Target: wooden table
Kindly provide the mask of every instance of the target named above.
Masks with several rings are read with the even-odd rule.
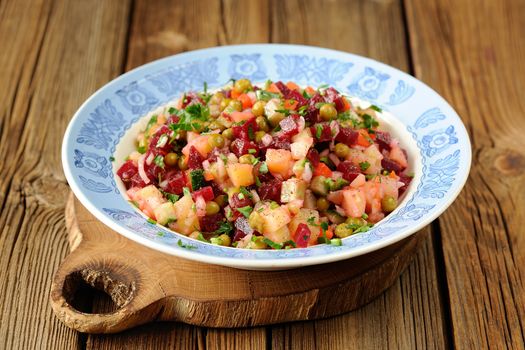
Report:
[[[521,0],[461,1],[444,0],[308,1],[245,1],[51,0],[0,0],[0,349],[228,348],[354,348],[358,349],[399,348],[444,348],[454,346],[467,349],[498,348],[524,348],[525,336],[525,80],[525,2]],[[330,319],[247,329],[207,329],[175,323],[156,323],[115,335],[106,336],[78,334],[55,320],[48,302],[51,277],[68,251],[63,213],[68,189],[61,167],[60,150],[63,132],[74,111],[90,94],[117,75],[156,58],[202,47],[252,42],[279,42],[317,45],[370,56],[415,75],[442,94],[457,110],[469,130],[473,147],[473,164],[469,181],[457,201],[437,220],[423,231],[427,239],[413,264],[386,293],[360,310]],[[98,294],[87,293],[86,308],[98,312],[107,304]]]

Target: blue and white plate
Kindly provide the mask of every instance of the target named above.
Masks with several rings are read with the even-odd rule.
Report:
[[[468,176],[471,160],[471,148],[467,132],[460,118],[447,102],[429,87],[411,76],[391,67],[368,58],[332,50],[307,46],[262,44],[218,47],[189,52],[161,59],[133,70],[112,81],[93,94],[76,112],[65,133],[62,150],[63,165],[66,177],[75,195],[88,210],[113,230],[139,243],[162,252],[197,261],[246,269],[275,270],[337,261],[374,251],[398,241],[416,232],[436,218],[452,203],[461,190]],[[130,137],[128,131],[146,113],[189,90],[201,90],[205,81],[210,88],[223,86],[231,77],[237,79],[242,77],[259,83],[268,79],[296,82],[300,84],[317,86],[323,84],[332,85],[342,92],[374,103],[395,116],[387,119],[388,127],[407,150],[415,176],[400,206],[368,232],[357,234],[344,239],[342,246],[319,245],[311,248],[285,250],[248,250],[216,246],[191,239],[149,222],[122,195],[123,187],[115,173],[129,147],[124,145]]]

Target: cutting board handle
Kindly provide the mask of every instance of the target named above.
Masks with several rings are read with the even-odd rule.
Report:
[[[50,298],[52,307],[58,318],[67,325],[82,332],[93,333],[113,333],[155,320],[162,309],[161,301],[165,296],[153,271],[132,256],[126,256],[113,252],[109,249],[97,250],[95,254],[91,248],[92,241],[85,238],[70,243],[73,250],[59,268],[54,277]],[[86,313],[78,310],[73,306],[76,293],[81,286],[86,284],[109,295],[117,307],[115,311],[108,313]],[[76,222],[70,220],[67,224],[70,232],[77,230],[80,235]],[[68,218],[75,218],[72,214]]]

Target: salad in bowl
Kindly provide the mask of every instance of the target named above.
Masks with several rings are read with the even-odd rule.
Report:
[[[190,91],[147,114],[135,137],[135,150],[126,156],[116,173],[126,190],[124,194],[151,222],[162,225],[194,239],[222,246],[251,249],[282,249],[303,248],[320,244],[341,245],[341,240],[354,234],[367,231],[396,208],[413,177],[408,168],[407,153],[400,142],[382,127],[382,108],[356,98],[344,95],[332,86],[301,86],[293,82],[272,81],[256,84],[242,77],[215,91]]]

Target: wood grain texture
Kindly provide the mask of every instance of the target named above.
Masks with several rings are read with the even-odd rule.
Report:
[[[525,3],[521,1],[486,1],[473,6],[472,1],[407,1],[407,14],[416,76],[430,85],[452,103],[467,126],[473,147],[473,164],[467,186],[453,205],[439,220],[451,309],[453,342],[459,348],[502,348],[523,349],[525,342],[525,237],[523,228],[525,224],[525,152],[525,139],[523,135],[525,128],[525,103],[523,98],[525,89],[525,43],[523,32],[525,25]]]
[[[127,25],[127,2],[114,3],[102,1],[82,2],[60,1],[0,1],[0,203],[1,209],[0,222],[0,349],[70,349],[82,346],[82,338],[59,322],[48,307],[49,289],[53,272],[68,251],[63,215],[67,187],[60,164],[60,150],[62,135],[72,114],[85,98],[104,82],[118,74],[123,55],[124,41]]]

